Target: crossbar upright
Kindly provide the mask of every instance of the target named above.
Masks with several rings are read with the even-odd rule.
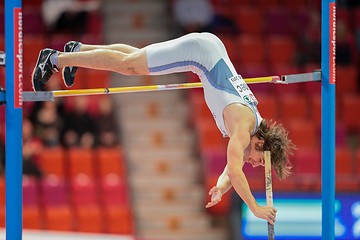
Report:
[[[321,118],[321,155],[322,197],[322,240],[331,240],[335,239],[335,88],[336,68],[335,55],[336,47],[335,43],[336,29],[336,7],[335,0],[322,0],[322,20],[321,27],[322,25],[321,54],[322,81],[321,94],[322,115]]]
[[[22,240],[22,98],[23,58],[22,41],[23,37],[22,32],[22,4],[21,0],[5,0],[5,42],[6,62],[6,92],[5,96],[6,108],[5,112],[6,116],[6,134],[5,173],[6,195],[6,239],[11,240]]]

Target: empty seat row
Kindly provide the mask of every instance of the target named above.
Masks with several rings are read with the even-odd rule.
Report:
[[[96,185],[95,181],[85,176],[80,176],[75,179],[67,181],[54,175],[50,175],[39,181],[35,178],[27,177],[23,177],[23,220],[24,228],[69,231],[100,232],[128,234],[133,233],[133,222],[128,193],[127,185],[121,180],[119,176],[111,175],[97,183],[99,186]],[[0,215],[4,216],[5,202],[5,182],[2,177],[0,180]],[[3,227],[4,223],[0,221],[0,225]]]
[[[109,174],[115,174],[120,176],[124,176],[126,172],[125,167],[124,159],[120,148],[100,148],[95,150],[78,148],[71,148],[66,150],[61,147],[57,147],[55,148],[45,148],[40,157],[39,158],[39,165],[45,174],[53,174],[66,179],[75,177],[79,174],[84,174],[94,178],[107,176]]]
[[[227,49],[230,59],[240,67],[245,64],[261,65],[266,63],[271,65],[284,64],[295,63],[296,58],[297,54],[297,47],[296,43],[293,38],[288,36],[270,35],[267,37],[267,41],[264,42],[263,38],[259,36],[255,36],[248,34],[241,34],[236,38],[224,35],[219,36],[222,41]]]

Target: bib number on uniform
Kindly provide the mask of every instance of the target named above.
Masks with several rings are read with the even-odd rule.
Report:
[[[240,75],[239,75],[229,78],[228,79],[235,89],[239,94],[242,99],[243,99],[245,103],[249,104],[253,104],[257,105],[258,103],[258,102],[254,95],[248,86]]]

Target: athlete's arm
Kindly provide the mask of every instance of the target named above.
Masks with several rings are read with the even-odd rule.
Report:
[[[232,187],[231,182],[228,176],[228,170],[227,165],[226,165],[222,173],[218,178],[216,186],[214,186],[209,192],[210,197],[211,195],[211,201],[207,203],[206,208],[212,207],[213,206],[220,202],[223,194],[224,194]]]
[[[274,225],[276,213],[276,209],[272,207],[268,206],[259,206],[256,201],[251,191],[246,177],[242,169],[244,164],[243,158],[244,156],[244,151],[250,143],[250,137],[249,128],[245,127],[245,124],[238,124],[235,128],[231,137],[228,144],[227,156],[228,176],[234,188],[237,193],[243,200],[248,206],[256,217],[264,219],[270,223]]]

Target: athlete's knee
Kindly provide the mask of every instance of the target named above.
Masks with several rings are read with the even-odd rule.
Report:
[[[138,50],[131,53],[129,54],[124,58],[122,63],[120,67],[123,74],[130,75],[143,75],[148,74],[148,68],[147,63],[146,52],[142,50]]]

